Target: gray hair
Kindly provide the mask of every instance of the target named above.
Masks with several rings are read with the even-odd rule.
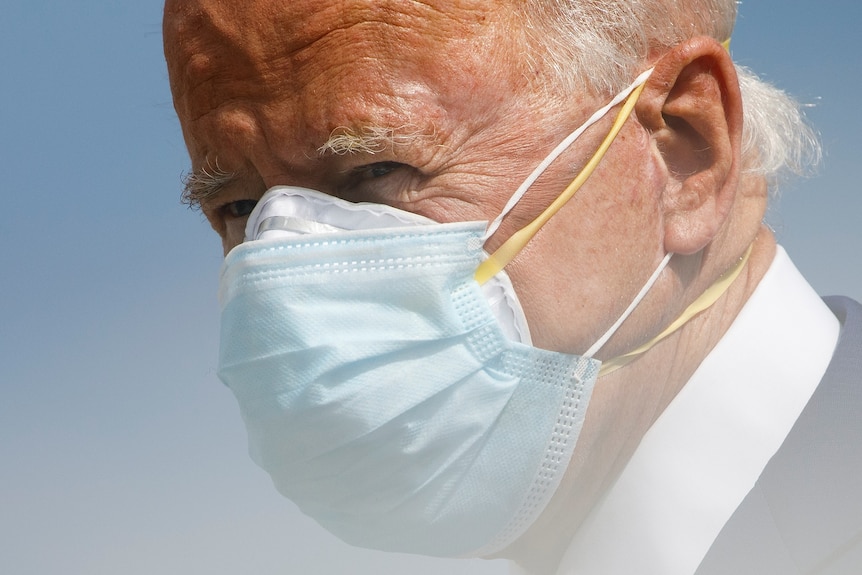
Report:
[[[636,76],[650,52],[665,50],[694,36],[703,35],[722,41],[730,39],[737,13],[737,0],[528,0],[524,5],[527,41],[539,53],[526,55],[533,68],[549,68],[553,79],[567,92],[585,90],[597,94],[613,94],[625,87]],[[803,175],[817,165],[821,154],[817,136],[807,124],[798,104],[784,92],[762,81],[750,70],[737,65],[744,108],[743,161],[745,172],[765,176],[773,190],[784,171]]]

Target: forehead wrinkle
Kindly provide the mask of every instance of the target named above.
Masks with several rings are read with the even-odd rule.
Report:
[[[359,25],[376,24],[412,33],[418,37],[436,33],[439,37],[450,38],[470,36],[477,24],[484,24],[488,13],[487,2],[472,2],[475,7],[471,9],[466,6],[471,2],[460,1],[455,8],[451,1],[387,0],[355,0],[351,2],[320,2],[329,5],[317,11],[309,18],[309,2],[305,2],[296,11],[305,15],[302,25],[293,30],[289,37],[294,41],[289,48],[289,53],[298,53],[305,47],[312,46],[334,31],[346,31]]]
[[[178,106],[185,108],[184,117],[194,119],[204,114],[221,100],[230,98],[255,100],[265,98],[274,87],[293,93],[307,83],[309,71],[302,69],[306,63],[314,65],[317,55],[334,48],[342,58],[349,59],[360,53],[359,46],[371,44],[371,54],[396,58],[412,45],[429,52],[427,44],[434,37],[443,42],[458,38],[469,38],[486,25],[489,12],[500,7],[499,3],[489,10],[487,2],[469,1],[452,2],[408,0],[356,0],[344,2],[313,0],[295,4],[263,0],[240,2],[208,0],[168,0],[169,7],[165,10],[165,42],[171,80]],[[339,44],[336,39],[347,33],[349,41]]]
[[[401,135],[408,126],[411,131],[438,136],[438,127],[447,114],[439,90],[430,85],[446,74],[450,64],[430,72],[440,58],[445,58],[446,48],[440,47],[428,48],[429,36],[416,34],[413,30],[378,21],[365,21],[346,28],[333,30],[293,56],[298,110],[302,111],[301,120],[304,125],[325,138],[342,133],[359,137],[388,131]],[[324,142],[319,148],[326,150],[332,148]],[[450,39],[441,37],[436,39],[442,44]],[[321,66],[320,61],[326,61],[329,66]]]
[[[215,108],[217,104],[229,100],[256,100],[265,98],[271,87],[271,80],[284,72],[283,62],[279,62],[283,42],[279,40],[277,21],[284,17],[284,10],[274,11],[271,19],[253,10],[244,10],[242,2],[200,1],[181,2],[177,1],[180,5],[170,10],[166,8],[163,28],[166,58],[175,103],[186,118],[195,119]]]

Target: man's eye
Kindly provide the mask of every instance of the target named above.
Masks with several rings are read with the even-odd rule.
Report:
[[[420,174],[415,168],[408,164],[391,161],[384,161],[356,167],[352,169],[342,187],[337,191],[337,195],[347,200],[357,202],[361,201],[390,204],[394,202],[403,201],[408,193],[416,187]]]
[[[370,179],[381,178],[405,166],[406,165],[396,162],[377,162],[379,163],[370,164],[357,169],[357,173],[361,176]]]
[[[224,206],[225,213],[232,217],[236,218],[248,216],[252,211],[258,202],[254,200],[240,200],[238,201],[230,202]]]

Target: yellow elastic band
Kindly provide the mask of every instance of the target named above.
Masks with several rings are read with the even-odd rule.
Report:
[[[503,243],[499,248],[477,267],[474,277],[479,284],[483,284],[506,267],[536,234],[540,228],[570,200],[590,176],[607,151],[631,113],[646,83],[639,86],[628,96],[615,121],[610,131],[596,152],[583,169],[558,198],[530,223],[516,232]],[[731,39],[729,38],[720,44],[729,52]]]
[[[478,266],[474,276],[477,282],[481,285],[505,268],[537,233],[541,227],[571,199],[593,172],[605,154],[631,113],[645,85],[641,84],[626,99],[610,131],[601,144],[596,152],[583,169],[561,194],[543,212],[527,225],[513,234],[492,254]]]
[[[690,305],[685,309],[681,315],[656,337],[634,350],[625,354],[603,362],[599,372],[599,377],[606,375],[626,365],[650,349],[658,343],[676,331],[695,316],[713,305],[727,290],[739,275],[750,257],[752,246],[750,246],[735,265],[725,273]]]

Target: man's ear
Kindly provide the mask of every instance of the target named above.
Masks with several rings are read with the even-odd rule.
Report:
[[[638,119],[651,133],[668,174],[668,181],[663,198],[665,222],[665,248],[669,253],[692,254],[701,250],[715,238],[731,211],[739,178],[742,128],[742,101],[735,68],[727,51],[712,38],[698,37],[677,45],[658,60],[635,109]]]

